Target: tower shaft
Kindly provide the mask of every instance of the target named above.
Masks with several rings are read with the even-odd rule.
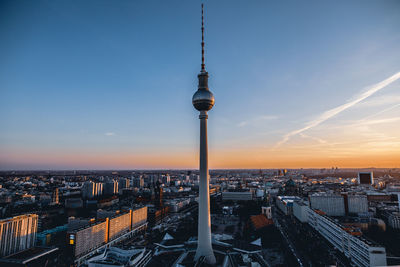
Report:
[[[199,202],[198,225],[198,244],[196,252],[195,259],[196,260],[203,256],[205,257],[205,262],[213,265],[216,261],[212,248],[211,235],[210,203],[209,188],[208,152],[207,131],[207,120],[208,118],[207,111],[201,111],[199,116],[200,122],[200,168],[199,191]]]

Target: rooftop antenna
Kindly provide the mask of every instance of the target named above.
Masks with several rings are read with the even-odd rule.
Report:
[[[205,72],[205,67],[204,50],[204,4],[201,4],[202,9],[202,13],[201,17],[202,21],[201,27],[202,35],[202,40],[201,44],[202,50],[202,58],[201,71],[204,72]]]

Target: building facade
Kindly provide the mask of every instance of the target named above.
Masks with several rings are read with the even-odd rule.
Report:
[[[291,215],[293,212],[293,202],[295,201],[299,201],[300,199],[299,197],[295,196],[278,196],[276,199],[276,204],[279,209],[286,215]]]
[[[313,210],[303,203],[299,202],[294,203],[294,216],[302,222],[306,222],[320,234],[337,249],[343,253],[347,257],[348,257],[355,266],[386,266],[386,252],[385,248],[373,243],[365,238],[361,237],[361,233],[356,229],[350,227],[344,226],[327,216],[322,212]]]
[[[69,243],[75,257],[82,255],[125,234],[139,226],[144,225],[147,221],[147,207],[143,207],[135,210],[130,210],[126,213],[120,214],[110,218],[108,217],[104,220],[92,224],[76,230],[70,231],[68,234]]]
[[[368,212],[368,203],[367,196],[365,195],[348,195],[347,197],[348,213],[359,214]]]
[[[222,200],[225,201],[231,200],[232,201],[246,201],[253,200],[253,196],[252,192],[248,191],[244,191],[246,192],[222,192]]]
[[[27,214],[25,215],[17,216],[12,218],[4,219],[0,221],[0,257],[8,256],[17,252],[28,249],[35,246],[35,242],[36,238],[38,223],[38,215],[34,214]]]
[[[345,206],[344,197],[340,195],[317,194],[316,194],[314,194],[309,197],[310,199],[310,204],[312,209],[315,209],[320,210],[324,212],[329,216],[344,216],[345,214]]]

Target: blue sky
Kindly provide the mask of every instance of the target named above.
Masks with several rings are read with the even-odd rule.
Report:
[[[1,1],[0,7],[0,168],[195,168],[197,164],[198,140],[198,114],[191,105],[191,98],[197,87],[197,74],[200,69],[200,1]],[[391,166],[400,161],[400,122],[400,81],[395,80],[371,96],[307,131],[292,136],[287,142],[279,143],[285,135],[302,128],[327,111],[355,99],[373,85],[383,81],[400,71],[400,1],[204,1],[206,14],[206,68],[210,74],[210,87],[216,98],[216,105],[209,114],[210,165],[215,168],[248,167],[303,167],[371,165]],[[357,159],[360,149],[367,152],[365,157]],[[375,160],[384,156],[385,160],[380,163]],[[316,157],[316,151],[326,151]]]

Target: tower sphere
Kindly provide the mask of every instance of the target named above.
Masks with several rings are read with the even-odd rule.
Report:
[[[199,75],[198,76],[199,83],[198,84],[198,89],[193,96],[192,101],[193,106],[199,111],[210,111],[213,106],[215,102],[214,96],[208,87],[208,74],[203,68]]]
[[[199,111],[207,111],[211,110],[213,106],[215,101],[214,96],[209,90],[203,89],[198,89],[193,96],[192,101],[194,107]]]

